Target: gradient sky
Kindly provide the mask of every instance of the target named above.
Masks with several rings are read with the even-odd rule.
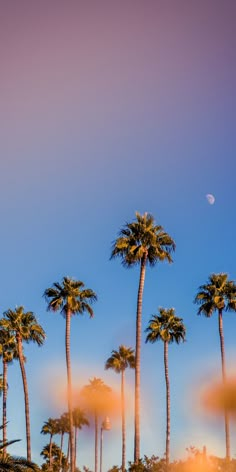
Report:
[[[43,348],[31,345],[25,347],[31,407],[32,459],[41,462],[40,452],[47,439],[39,431],[49,416],[57,417],[67,408],[60,391],[65,382],[64,320],[60,314],[47,313],[42,292],[65,275],[80,279],[98,294],[94,320],[77,316],[72,321],[71,346],[74,382],[78,389],[96,375],[119,391],[119,376],[103,369],[106,359],[121,343],[134,347],[138,269],[125,270],[118,261],[109,261],[111,244],[122,224],[133,219],[135,210],[151,212],[155,218],[177,242],[173,265],[161,264],[147,271],[143,308],[143,330],[159,306],[176,308],[176,314],[184,319],[187,331],[187,342],[180,346],[170,346],[169,361],[172,407],[171,458],[183,457],[187,446],[207,447],[211,453],[224,455],[223,422],[210,422],[197,408],[196,386],[214,373],[220,373],[220,352],[216,316],[209,320],[197,316],[193,300],[199,285],[206,282],[211,272],[227,272],[232,280],[236,278],[235,261],[236,222],[235,218],[236,82],[235,52],[236,48],[236,4],[234,0],[177,0],[63,1],[2,0],[0,4],[1,108],[0,146],[1,150],[0,178],[1,250],[0,265],[1,311],[23,304],[27,310],[34,311],[48,336]],[[162,344],[145,345],[143,335],[141,388],[142,392],[141,454],[163,456],[165,446],[165,392]],[[19,365],[9,366],[8,439],[23,438],[14,448],[15,454],[26,455],[23,394]],[[104,468],[121,463],[120,423],[111,417],[112,429],[104,438]],[[236,317],[233,313],[223,317],[228,367],[235,371],[236,347],[235,343]],[[94,468],[93,431],[81,431],[78,464]],[[127,430],[127,460],[133,460],[133,408],[130,404]],[[236,454],[236,426],[232,425],[232,456]],[[129,396],[132,400],[133,371],[127,374]],[[208,192],[215,194],[215,205],[209,205],[205,196]]]

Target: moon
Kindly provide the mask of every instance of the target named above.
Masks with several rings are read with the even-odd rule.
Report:
[[[215,203],[215,197],[211,194],[206,194],[206,198],[209,204],[212,205]]]

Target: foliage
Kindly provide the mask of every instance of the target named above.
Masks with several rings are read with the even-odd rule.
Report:
[[[4,312],[4,318],[0,320],[0,326],[6,329],[13,337],[15,334],[16,342],[18,338],[28,343],[32,341],[37,343],[40,347],[43,343],[45,338],[45,333],[42,327],[38,324],[35,316],[33,312],[24,312],[24,306],[20,306],[13,310],[10,309]]]
[[[92,411],[96,411],[97,413],[101,413],[106,412],[106,409],[109,403],[109,397],[111,392],[111,388],[105,384],[103,380],[100,378],[93,377],[95,378],[89,379],[89,383],[82,388],[81,395],[84,399],[86,403],[88,410]]]
[[[17,440],[13,440],[5,442],[0,444],[0,472],[27,472],[31,471],[35,472],[39,472],[39,468],[36,464],[31,461],[29,461],[22,457],[12,456],[8,454],[2,455],[3,450],[7,447],[16,442],[20,441],[18,438]],[[2,426],[1,424],[0,429],[3,429],[3,424]]]
[[[82,429],[82,428],[84,425],[89,426],[89,422],[83,410],[78,407],[77,407],[72,410],[73,419],[73,424],[75,428]]]
[[[113,466],[113,467],[108,470],[108,472],[119,472],[123,469],[122,468],[116,465]]]
[[[131,348],[127,347],[123,345],[120,345],[118,351],[114,350],[112,350],[112,354],[107,360],[105,365],[105,369],[113,369],[116,373],[120,373],[129,367],[133,369],[135,368],[135,357],[134,350]]]
[[[211,274],[206,284],[200,286],[197,294],[194,301],[201,306],[200,307],[197,314],[202,314],[209,318],[212,315],[214,311],[236,311],[236,286],[234,282],[229,280],[226,273],[221,273],[217,274]]]
[[[147,261],[152,267],[158,261],[162,261],[166,260],[172,263],[171,252],[175,250],[175,243],[171,237],[165,232],[162,226],[155,224],[154,217],[147,212],[142,215],[138,212],[135,212],[136,220],[130,223],[126,223],[124,227],[120,231],[117,239],[113,244],[111,258],[117,257],[117,256],[121,257],[123,265],[129,267],[139,263],[144,256],[147,256]]]
[[[60,456],[61,458],[61,466],[63,471],[65,472],[68,470],[69,466],[66,456],[62,453],[62,457],[61,455],[61,451],[57,444],[53,442],[51,448],[51,454],[52,460],[51,469],[50,466],[50,444],[47,444],[43,449],[40,454],[45,459],[45,463],[42,466],[42,470],[45,472],[51,470],[54,472],[58,472],[60,469]]]
[[[159,308],[159,315],[153,315],[146,330],[147,333],[146,342],[150,342],[153,343],[158,340],[169,343],[176,342],[177,344],[185,340],[185,329],[182,318],[178,318],[175,314],[175,310],[172,308],[169,309]]]
[[[56,311],[61,310],[61,313],[65,316],[68,311],[73,315],[77,313],[82,314],[85,312],[88,312],[91,318],[93,315],[93,311],[91,307],[92,302],[96,301],[97,297],[93,290],[89,289],[84,289],[84,283],[81,281],[74,280],[68,277],[64,277],[61,284],[57,282],[53,284],[52,288],[45,289],[44,296],[48,304],[48,310],[56,312]]]
[[[129,467],[128,471],[131,472],[164,472],[168,469],[166,469],[166,464],[165,459],[161,459],[157,456],[152,455],[149,459],[145,454],[143,459],[139,459],[138,463],[135,463],[129,462]]]

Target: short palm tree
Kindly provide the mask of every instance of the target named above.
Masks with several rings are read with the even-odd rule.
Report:
[[[66,319],[66,326],[65,343],[66,355],[67,377],[68,410],[70,425],[70,468],[71,472],[74,472],[74,441],[73,428],[72,405],[72,387],[71,370],[70,347],[70,335],[71,317],[77,313],[82,314],[86,311],[92,318],[93,312],[91,305],[97,298],[93,290],[84,288],[84,283],[81,281],[74,280],[68,277],[64,277],[61,284],[59,283],[54,283],[52,287],[45,290],[44,296],[48,304],[48,310],[55,312],[60,310]]]
[[[83,426],[89,426],[89,422],[83,410],[78,407],[77,407],[72,410],[73,417],[74,430],[75,436],[75,446],[74,444],[75,452],[75,463],[74,468],[76,468],[77,453],[77,449],[78,429],[82,429]]]
[[[154,343],[159,340],[163,341],[164,345],[164,367],[165,371],[166,391],[166,463],[168,467],[170,455],[170,387],[168,365],[168,347],[169,343],[175,342],[178,344],[185,339],[186,330],[182,319],[177,317],[173,308],[167,309],[159,308],[159,315],[153,315],[146,330],[147,333],[146,342]]]
[[[59,429],[58,420],[50,418],[44,423],[44,424],[41,430],[41,434],[45,434],[44,435],[48,434],[50,435],[49,446],[49,468],[51,471],[52,461],[52,440],[54,435],[59,433]]]
[[[16,342],[14,336],[11,335],[8,330],[4,329],[5,328],[0,328],[0,356],[2,357],[3,371],[2,383],[3,399],[2,417],[3,431],[3,443],[6,443],[7,439],[7,392],[8,388],[7,384],[8,364],[12,362],[14,359],[18,358]],[[7,454],[6,453],[6,448],[3,449],[3,455]]]
[[[226,381],[225,349],[224,345],[223,322],[223,311],[236,311],[236,286],[234,281],[228,280],[228,275],[225,273],[220,273],[218,274],[211,274],[206,284],[200,286],[194,301],[200,305],[198,312],[199,316],[201,313],[207,317],[211,317],[214,312],[218,312],[218,321],[220,342],[222,375],[223,385]],[[230,444],[229,421],[228,411],[225,409],[224,413],[226,448],[226,458],[230,459]]]
[[[162,226],[155,224],[154,217],[148,213],[141,214],[136,211],[136,221],[127,224],[120,230],[118,237],[114,242],[112,248],[111,258],[117,257],[121,257],[122,262],[125,267],[131,267],[138,264],[140,268],[139,284],[137,302],[136,327],[135,367],[135,426],[134,449],[134,460],[137,464],[140,457],[140,366],[141,344],[142,316],[142,306],[145,275],[147,265],[153,266],[158,262],[165,261],[172,262],[171,254],[175,249],[175,243],[171,237],[165,232]]]
[[[29,343],[30,341],[34,342],[40,346],[43,344],[45,337],[45,332],[37,320],[33,312],[25,312],[23,305],[13,310],[10,309],[4,312],[4,317],[0,321],[0,327],[1,327],[9,331],[10,336],[14,336],[17,347],[17,353],[19,360],[21,371],[24,391],[25,409],[26,432],[27,452],[27,460],[31,461],[31,446],[30,423],[29,402],[28,387],[25,366],[25,358],[23,352],[23,342]]]
[[[81,396],[85,399],[87,406],[88,410],[92,411],[94,416],[95,434],[95,472],[98,472],[98,421],[99,415],[106,407],[109,402],[109,395],[112,389],[104,383],[102,379],[95,377],[89,380],[89,384],[84,386],[81,392]]]
[[[51,447],[49,443],[44,447],[40,454],[44,458],[46,462],[42,465],[42,471],[45,472],[51,472],[49,471],[58,472],[60,469],[60,461],[61,451],[57,444],[53,442],[52,441]],[[61,463],[62,465],[62,470],[68,471],[68,463],[67,459],[63,453],[62,455]],[[51,458],[51,466],[50,463],[50,456]]]
[[[134,349],[130,348],[120,344],[118,351],[113,350],[111,356],[107,360],[105,365],[105,369],[113,369],[116,373],[121,374],[121,401],[122,423],[122,472],[126,471],[125,470],[126,456],[126,440],[125,417],[125,371],[128,367],[134,370],[135,366],[135,360]]]
[[[21,457],[12,456],[8,454],[6,455],[1,455],[1,452],[9,446],[14,443],[20,441],[18,438],[17,440],[13,440],[0,443],[0,472],[28,472],[31,470],[34,472],[39,472],[40,470],[38,466],[36,464]],[[0,429],[3,429],[3,424],[2,426],[1,424]]]
[[[70,432],[70,428],[69,415],[67,411],[65,414],[64,412],[58,420],[57,419],[59,434],[61,435],[60,448],[59,467],[60,468],[61,468],[62,462],[63,452],[63,448],[64,434],[67,433],[69,434]]]

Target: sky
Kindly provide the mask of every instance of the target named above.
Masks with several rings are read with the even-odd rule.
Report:
[[[177,316],[183,317],[187,332],[186,343],[169,348],[169,365],[171,388],[171,459],[184,457],[185,449],[191,445],[201,448],[206,444],[208,452],[224,456],[224,430],[222,421],[209,417],[199,409],[199,386],[220,372],[220,349],[216,314],[210,319],[197,316],[197,308],[192,302],[199,286],[205,283],[211,273],[227,272],[231,281],[236,279],[235,258],[236,222],[235,218],[236,84],[235,47],[236,4],[234,0],[148,0],[92,1],[1,0],[0,5],[0,93],[1,97],[0,118],[0,212],[2,224],[0,262],[0,312],[21,305],[35,313],[47,336],[44,346],[40,348],[33,344],[25,346],[26,368],[29,387],[32,437],[32,460],[41,463],[40,453],[47,440],[40,432],[44,421],[51,417],[57,417],[67,409],[63,391],[66,380],[65,351],[65,321],[61,315],[47,312],[43,291],[66,275],[82,281],[97,293],[98,300],[94,306],[94,318],[76,316],[72,319],[71,352],[74,385],[77,392],[93,377],[100,377],[118,393],[121,379],[113,372],[104,370],[104,362],[121,343],[134,348],[138,268],[126,270],[117,259],[110,262],[111,246],[122,226],[135,218],[135,211],[151,213],[177,243],[172,265],[161,263],[147,270],[143,304],[143,331],[152,315],[161,307],[175,307]],[[165,448],[165,391],[162,344],[146,345],[143,332],[141,361],[141,454],[163,456]],[[26,456],[23,392],[19,365],[15,363],[9,367],[8,420],[8,438],[22,438],[11,451]],[[119,419],[111,417],[111,431],[104,433],[103,470],[121,462],[121,428]],[[227,312],[223,318],[228,372],[235,373],[236,347],[235,343],[236,315]],[[80,432],[78,466],[94,467],[93,426]],[[133,460],[133,372],[127,372],[128,411],[127,426],[127,460]],[[236,425],[231,423],[232,456],[236,455]],[[215,205],[210,205],[205,197],[209,192],[215,196]]]

